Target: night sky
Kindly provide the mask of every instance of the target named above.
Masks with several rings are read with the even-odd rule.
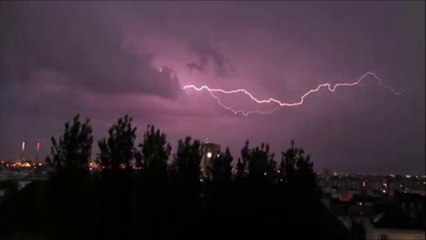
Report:
[[[368,173],[423,173],[425,169],[425,5],[423,1],[375,2],[370,1],[350,2],[180,2],[16,2],[0,2],[0,160],[15,160],[20,154],[21,142],[26,140],[29,157],[33,156],[37,140],[41,142],[41,156],[49,154],[50,136],[62,134],[64,123],[78,113],[92,120],[96,139],[106,136],[108,127],[126,113],[134,117],[140,139],[147,124],[154,124],[166,133],[174,147],[179,138],[189,136],[231,147],[232,154],[237,158],[246,138],[254,144],[268,142],[278,159],[293,139],[311,155],[316,168]],[[306,92],[322,83],[354,82],[367,71],[375,72],[388,85],[405,92],[398,96],[387,89],[379,86],[374,78],[369,77],[359,85],[351,88],[340,88],[332,94],[325,89],[309,96],[301,106],[279,108],[276,112],[264,115],[254,114],[248,116],[236,115],[220,107],[208,93],[181,89],[188,84],[228,89],[244,88],[260,99],[273,98],[294,103]],[[219,95],[224,103],[233,107],[248,110],[259,107],[266,111],[275,108],[274,104],[256,105],[244,94]],[[93,144],[94,156],[98,151],[97,144]]]

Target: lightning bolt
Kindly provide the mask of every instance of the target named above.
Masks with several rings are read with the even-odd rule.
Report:
[[[185,85],[182,90],[187,90],[191,89],[199,92],[203,91],[207,91],[217,102],[221,107],[234,113],[235,115],[240,114],[247,116],[254,113],[263,114],[267,114],[272,113],[276,111],[281,107],[293,107],[298,106],[304,104],[305,98],[314,93],[318,92],[320,89],[325,88],[331,92],[335,92],[338,87],[351,87],[355,86],[359,84],[370,75],[377,81],[379,86],[383,87],[386,89],[390,90],[393,94],[398,95],[402,94],[405,90],[399,92],[387,85],[383,84],[382,79],[377,76],[374,72],[366,72],[357,80],[353,82],[341,83],[337,83],[333,85],[329,83],[324,83],[319,85],[315,88],[308,91],[300,97],[299,101],[290,103],[284,102],[274,98],[264,99],[258,99],[251,93],[245,89],[226,90],[218,88],[211,88],[205,85],[198,87],[194,85]],[[246,95],[253,101],[258,104],[269,104],[274,103],[278,105],[273,109],[268,111],[264,111],[256,109],[247,111],[235,109],[231,107],[224,104],[221,100],[215,93],[220,93],[229,95],[233,94],[242,93]]]

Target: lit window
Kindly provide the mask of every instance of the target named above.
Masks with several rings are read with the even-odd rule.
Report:
[[[212,153],[211,152],[207,152],[207,157],[210,158],[212,157]]]

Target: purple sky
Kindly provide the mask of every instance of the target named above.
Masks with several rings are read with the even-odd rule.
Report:
[[[127,113],[134,117],[141,137],[147,124],[155,124],[168,134],[168,139],[175,145],[178,139],[188,135],[229,146],[236,158],[246,138],[254,144],[267,141],[279,157],[292,138],[310,154],[317,170],[329,169],[370,173],[421,173],[425,171],[425,21],[424,2],[276,2],[180,2],[0,2],[0,159],[10,160],[19,156],[22,141],[27,141],[28,155],[33,156],[37,140],[42,143],[41,155],[45,156],[49,151],[51,135],[58,136],[63,130],[63,125],[77,113],[92,119],[96,139],[105,136],[107,128],[119,117]],[[357,87],[338,89],[334,94],[324,90],[310,96],[302,106],[278,109],[274,114],[264,115],[237,116],[223,109],[206,92],[182,91],[185,84],[205,85],[226,89],[245,88],[261,99],[271,97],[290,102],[298,101],[305,92],[321,83],[353,82],[367,71],[375,72],[387,84],[398,90],[409,89],[399,97],[381,87],[370,77]],[[224,103],[247,110],[256,106],[245,96],[238,94],[231,97],[222,95]],[[271,109],[274,105],[266,105],[263,109]],[[99,151],[95,143],[94,153]]]

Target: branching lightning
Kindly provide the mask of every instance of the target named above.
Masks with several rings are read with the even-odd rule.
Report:
[[[353,82],[344,83],[337,83],[333,85],[329,83],[324,83],[319,85],[315,88],[308,91],[300,97],[300,100],[296,102],[283,102],[279,100],[274,98],[264,99],[258,99],[251,93],[245,89],[226,90],[218,88],[211,88],[205,85],[198,87],[194,85],[186,85],[182,88],[185,90],[191,89],[199,92],[203,91],[207,91],[217,102],[220,106],[227,110],[232,111],[235,115],[240,114],[247,116],[253,113],[264,114],[272,113],[276,111],[281,107],[293,107],[298,106],[303,104],[305,100],[310,94],[318,92],[320,89],[325,88],[331,92],[335,92],[338,87],[352,87],[357,85],[361,83],[366,77],[371,76],[377,81],[379,86],[383,87],[391,91],[393,94],[398,95],[402,94],[403,91],[399,92],[387,85],[383,84],[383,81],[375,73],[371,72],[366,72],[357,80]],[[274,103],[278,105],[270,111],[264,111],[256,109],[247,111],[235,109],[231,107],[224,104],[221,100],[215,93],[220,93],[229,95],[233,94],[242,93],[246,95],[253,101],[258,104],[269,104]]]

